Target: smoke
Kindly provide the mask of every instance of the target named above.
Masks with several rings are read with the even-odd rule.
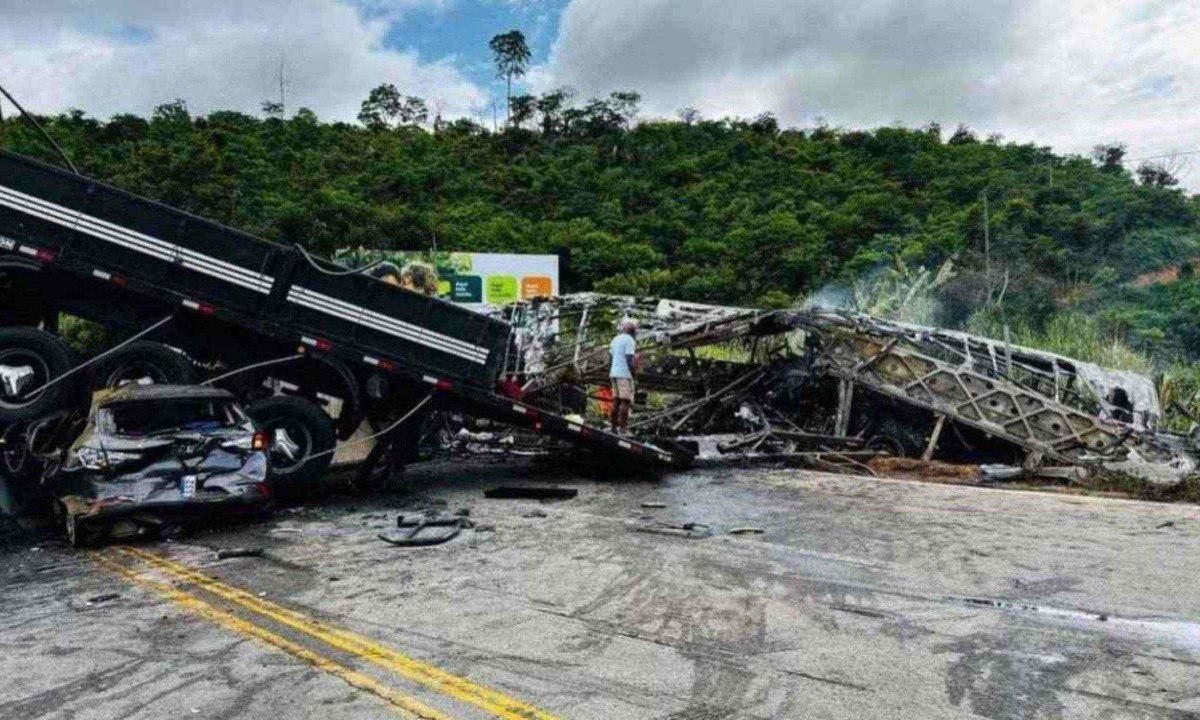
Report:
[[[854,303],[854,294],[851,288],[839,283],[831,283],[810,295],[801,303],[801,308],[807,310],[811,309],[830,310],[855,310]]]
[[[910,267],[898,258],[893,264],[876,267],[851,286],[835,283],[827,285],[808,297],[802,305],[807,309],[845,310],[862,313],[883,319],[921,325],[936,325],[942,316],[941,288],[955,276],[953,261],[949,259],[934,271],[922,266]]]

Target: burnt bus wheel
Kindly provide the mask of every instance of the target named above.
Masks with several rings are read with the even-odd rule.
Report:
[[[904,458],[921,457],[925,448],[926,440],[922,432],[911,424],[904,422],[894,417],[886,416],[874,428],[868,431],[868,439],[866,445],[868,449],[885,451],[894,456]]]
[[[186,356],[160,343],[148,341],[138,341],[118,350],[98,362],[95,373],[95,387],[100,388],[114,388],[129,384],[169,384],[180,385],[193,384],[198,380],[197,369]]]
[[[300,489],[316,485],[331,464],[333,457],[331,452],[336,444],[336,435],[332,419],[316,404],[304,398],[280,395],[258,401],[248,407],[247,412],[260,429],[271,436],[270,473],[273,489],[286,493],[289,489]]]
[[[43,387],[50,381],[66,373],[72,366],[70,349],[56,336],[36,328],[22,327],[0,328],[0,425],[37,420],[62,408],[77,393],[73,377],[47,387]]]

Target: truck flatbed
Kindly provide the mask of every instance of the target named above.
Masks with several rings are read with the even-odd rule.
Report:
[[[500,394],[496,389],[511,338],[510,325],[442,300],[405,290],[284,245],[268,241],[17,154],[0,151],[0,266],[23,263],[41,270],[38,292],[55,308],[113,327],[134,328],[171,313],[174,337],[194,345],[222,345],[227,353],[248,361],[299,347],[316,357],[335,358],[356,378],[378,373],[410,387],[423,385],[472,414],[522,426],[618,457],[652,465],[686,465],[692,457],[684,450],[660,448],[645,440],[618,436]]]

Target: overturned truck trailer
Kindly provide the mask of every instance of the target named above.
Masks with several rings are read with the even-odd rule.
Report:
[[[619,318],[636,318],[642,329],[639,345],[643,357],[640,387],[656,394],[635,420],[640,429],[700,445],[701,455],[735,457],[822,453],[822,457],[863,458],[878,452],[971,461],[1015,463],[1033,469],[1046,465],[1120,469],[1158,481],[1170,482],[1196,470],[1192,438],[1156,430],[1161,411],[1153,381],[1134,373],[1112,370],[1053,354],[958,332],[886,321],[851,312],[820,309],[766,311],[583,293],[509,309],[520,333],[522,370],[528,392],[552,392],[564,384],[597,385],[606,382],[607,342]]]

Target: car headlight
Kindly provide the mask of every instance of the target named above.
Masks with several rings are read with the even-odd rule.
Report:
[[[141,459],[140,453],[109,450],[84,446],[76,450],[76,457],[83,468],[91,470],[103,470],[123,463]]]

